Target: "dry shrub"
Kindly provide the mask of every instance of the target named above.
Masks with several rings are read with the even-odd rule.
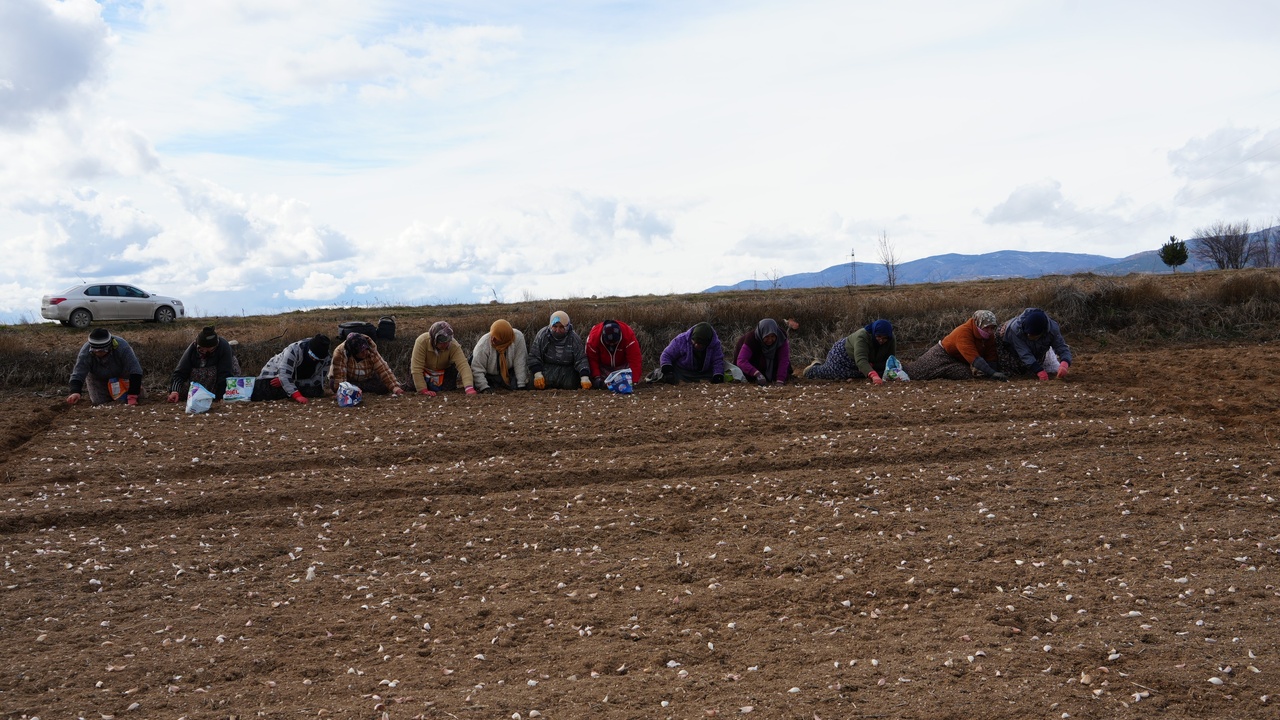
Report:
[[[1214,300],[1223,305],[1240,305],[1256,300],[1267,302],[1273,302],[1280,299],[1280,282],[1273,273],[1262,271],[1243,271],[1225,276],[1214,290]]]

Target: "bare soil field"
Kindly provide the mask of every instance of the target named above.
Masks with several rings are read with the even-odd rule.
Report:
[[[589,391],[376,398],[349,410],[324,402],[222,405],[195,417],[153,395],[140,407],[67,407],[57,395],[9,392],[0,406],[0,555],[0,718],[707,718],[1010,718],[1275,717],[1280,687],[1280,530],[1276,463],[1280,444],[1280,372],[1273,344],[1082,353],[1066,382],[799,383],[780,388],[728,385],[646,386],[630,397]]]

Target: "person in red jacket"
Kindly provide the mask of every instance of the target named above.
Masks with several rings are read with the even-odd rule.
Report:
[[[593,387],[603,390],[605,377],[617,370],[626,368],[631,370],[633,381],[637,383],[642,376],[641,348],[632,329],[625,323],[614,320],[607,320],[597,324],[590,330],[586,344],[586,351]]]

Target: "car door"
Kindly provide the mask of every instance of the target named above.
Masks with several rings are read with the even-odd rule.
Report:
[[[135,287],[126,285],[116,285],[117,289],[121,299],[119,319],[134,320],[147,320],[152,318],[155,308],[155,303],[146,293]]]
[[[119,313],[118,302],[119,298],[112,295],[113,285],[90,285],[84,289],[85,301],[87,308],[95,321],[112,320],[117,318]]]

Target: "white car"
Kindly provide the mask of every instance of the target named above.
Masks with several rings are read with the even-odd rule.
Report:
[[[43,318],[60,322],[78,328],[83,328],[94,322],[134,320],[151,320],[166,323],[186,316],[182,301],[169,297],[151,294],[131,285],[116,283],[91,283],[72,287],[58,294],[43,296],[41,306],[41,314]]]

